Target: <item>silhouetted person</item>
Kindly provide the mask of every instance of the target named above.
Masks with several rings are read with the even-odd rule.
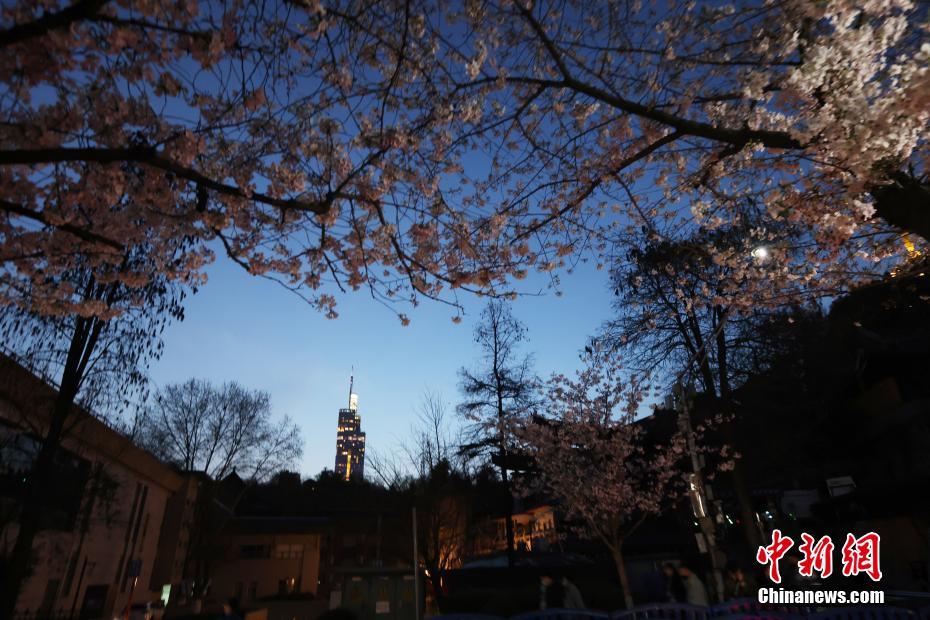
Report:
[[[562,608],[565,602],[565,595],[566,591],[561,579],[552,573],[544,573],[540,578],[540,610]]]
[[[239,608],[238,600],[235,598],[229,598],[223,605],[223,620],[242,620],[243,616]]]
[[[758,589],[758,585],[752,575],[747,574],[734,562],[729,562],[726,567],[726,572],[724,588],[725,598],[730,599],[756,596]]]
[[[585,605],[581,595],[580,591],[576,585],[570,581],[567,577],[563,576],[561,581],[565,592],[563,603],[563,607],[569,609],[584,609]]]
[[[668,601],[682,603],[686,601],[687,594],[685,585],[683,580],[679,574],[676,566],[671,563],[665,563],[662,570],[665,576],[666,586],[666,597]]]
[[[703,583],[691,569],[685,565],[680,565],[677,571],[684,584],[686,593],[685,602],[694,605],[707,606],[709,601],[706,589]]]

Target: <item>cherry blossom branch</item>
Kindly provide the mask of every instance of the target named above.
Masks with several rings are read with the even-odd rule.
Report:
[[[770,148],[789,149],[804,149],[802,144],[785,132],[751,129],[747,127],[737,130],[679,117],[651,106],[644,105],[605,91],[590,84],[580,81],[571,74],[559,50],[530,10],[518,1],[515,4],[543,44],[562,77],[562,86],[586,95],[596,100],[626,112],[664,124],[682,133],[741,146],[755,142]]]
[[[211,32],[204,30],[190,30],[170,26],[140,19],[131,19],[119,18],[107,15],[93,15],[86,18],[92,21],[106,23],[117,26],[132,27],[147,30],[152,30],[185,36],[207,39],[211,38]]]
[[[556,219],[560,218],[586,200],[597,188],[600,184],[600,178],[591,183],[577,199],[570,202],[556,213],[551,215],[523,231],[513,239],[516,241],[523,239],[541,229]],[[639,151],[628,157],[618,164],[613,172],[614,175],[640,160],[648,156],[663,146],[674,141],[683,135],[680,131],[674,131],[655,141]]]
[[[40,37],[52,30],[66,27],[74,22],[93,17],[110,0],[80,0],[60,11],[52,13],[46,13],[41,17],[33,21],[15,25],[5,30],[0,33],[0,48],[16,44],[32,38]]]
[[[121,252],[125,250],[125,246],[119,242],[68,223],[60,224],[55,224],[49,221],[43,213],[34,211],[25,207],[6,200],[0,199],[0,209],[32,220],[68,233],[87,241],[104,244],[113,248]]]
[[[0,151],[0,165],[29,165],[79,161],[101,163],[130,162],[140,163],[172,173],[206,188],[225,195],[252,200],[282,209],[289,209],[312,212],[318,215],[325,215],[336,198],[343,197],[335,193],[329,193],[323,200],[310,202],[293,199],[282,199],[258,192],[248,192],[238,187],[222,183],[188,167],[183,166],[160,155],[154,147],[143,146],[122,148],[70,148],[66,147],[42,149],[21,149]]]

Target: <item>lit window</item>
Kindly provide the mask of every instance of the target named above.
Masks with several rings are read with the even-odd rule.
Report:
[[[303,557],[303,544],[278,544],[275,548],[275,557],[281,559],[293,559]]]

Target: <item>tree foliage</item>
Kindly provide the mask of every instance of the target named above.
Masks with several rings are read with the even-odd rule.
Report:
[[[440,604],[443,596],[442,577],[443,573],[460,565],[464,558],[471,510],[472,482],[469,478],[465,463],[451,434],[446,406],[439,395],[428,392],[424,396],[412,443],[406,449],[410,461],[415,467],[416,474],[409,487],[416,508],[418,544],[419,553]]]
[[[234,472],[244,479],[263,480],[296,463],[302,453],[302,441],[299,428],[287,417],[275,419],[272,413],[270,397],[267,392],[247,389],[232,381],[217,387],[205,381],[190,379],[184,383],[168,385],[159,390],[148,403],[138,432],[139,441],[157,456],[186,470],[201,471],[218,480]]]
[[[526,340],[526,330],[523,324],[514,317],[508,304],[500,300],[491,300],[485,307],[474,330],[474,340],[480,352],[480,360],[473,369],[464,368],[460,370],[460,389],[463,399],[456,408],[467,424],[460,448],[469,458],[479,458],[486,462],[494,455],[504,455],[515,446],[510,427],[515,420],[529,413],[535,401],[538,382],[532,370],[532,357],[521,352],[520,347]]]
[[[925,4],[907,0],[851,2],[753,1],[734,4],[548,1],[436,3],[429,0],[191,3],[80,0],[39,3],[20,0],[0,15],[0,213],[0,299],[9,304],[27,287],[69,270],[74,256],[90,257],[95,270],[119,265],[125,248],[154,233],[156,274],[201,278],[216,246],[252,274],[274,278],[335,317],[335,290],[365,290],[381,301],[439,299],[455,304],[458,290],[509,293],[509,278],[559,268],[587,250],[604,251],[613,232],[653,235],[663,221],[711,228],[735,220],[751,197],[767,216],[753,238],[767,242],[771,223],[791,222],[805,229],[810,247],[770,276],[804,273],[812,283],[842,288],[857,280],[848,270],[822,266],[907,260],[899,231],[913,233],[905,242],[919,252],[930,233],[927,145],[930,48]],[[56,312],[68,290],[43,287],[42,312]],[[179,258],[164,249],[183,237],[192,241]],[[142,284],[147,274],[133,274],[126,283]]]
[[[733,391],[750,376],[777,361],[778,353],[790,347],[788,338],[773,348],[771,334],[784,331],[784,323],[796,320],[785,310],[773,311],[771,307],[809,298],[808,285],[802,277],[773,279],[768,277],[791,252],[787,249],[795,239],[793,227],[783,226],[778,229],[783,248],[775,253],[765,245],[753,245],[752,219],[744,216],[737,225],[699,230],[685,238],[653,241],[632,249],[613,266],[611,276],[616,295],[614,317],[605,324],[594,346],[606,346],[622,356],[628,371],[635,372],[639,382],[653,381],[656,397],[678,385],[697,385],[717,414],[734,415]],[[735,463],[728,478],[739,504],[744,534],[751,549],[759,545],[759,531],[754,524],[752,500],[739,463]],[[725,441],[738,450],[730,422],[721,428]]]
[[[776,285],[768,276],[780,259],[766,245],[752,245],[751,225],[744,220],[740,225],[709,230],[701,229],[684,238],[655,240],[630,249],[615,261],[611,269],[611,283],[614,294],[614,316],[603,325],[596,340],[622,354],[628,370],[639,372],[641,377],[652,377],[660,385],[696,381],[706,395],[726,397],[735,385],[753,371],[750,358],[760,361],[750,350],[762,344],[756,335],[763,326],[778,314],[772,307],[788,308],[805,300],[816,308],[816,298],[811,300],[802,278],[786,278]],[[782,239],[791,239],[790,232],[782,231]],[[720,257],[739,257],[739,261]]]
[[[101,269],[81,260],[54,280],[47,277],[42,285],[70,290],[66,305],[54,314],[43,314],[37,306],[43,294],[39,285],[25,292],[19,304],[0,307],[0,326],[4,351],[48,382],[74,394],[69,396],[87,410],[117,426],[121,421],[118,415],[138,399],[145,399],[149,365],[160,356],[163,349],[161,334],[170,322],[184,319],[183,303],[190,289],[182,283],[159,276],[153,278],[143,287],[128,286],[121,280],[125,274],[150,269],[149,255],[146,248],[133,248],[114,269]]]
[[[381,483],[390,490],[407,494],[416,510],[418,551],[438,598],[443,597],[442,572],[460,565],[465,545],[471,507],[472,482],[450,426],[447,406],[440,394],[426,390],[423,395],[417,414],[416,422],[411,426],[410,439],[402,444],[399,450],[375,453],[370,468]]]
[[[544,403],[545,416],[535,417],[516,427],[521,439],[531,450],[540,475],[537,482],[547,492],[559,500],[566,517],[581,533],[604,543],[612,554],[628,604],[632,599],[623,559],[623,542],[646,518],[667,508],[684,489],[684,473],[678,462],[686,455],[687,437],[678,431],[656,443],[649,442],[643,423],[635,421],[643,393],[637,384],[626,379],[614,356],[593,350],[585,356],[586,365],[574,378],[555,376],[550,381]]]
[[[35,425],[27,414],[22,424],[40,436],[40,447],[23,482],[19,523],[0,592],[0,617],[7,618],[11,614],[32,560],[33,543],[42,526],[40,516],[44,510],[49,491],[54,485],[56,455],[73,424],[89,413],[125,430],[118,415],[132,400],[145,395],[148,363],[161,354],[161,332],[171,320],[183,318],[184,283],[157,274],[140,287],[127,283],[127,275],[151,268],[151,246],[144,244],[128,249],[115,266],[99,266],[80,256],[63,272],[44,275],[40,280],[21,290],[17,304],[0,305],[0,329],[3,335],[3,349],[17,361],[57,387],[46,424]],[[44,291],[47,287],[67,292],[67,297],[59,298],[56,313],[46,314]]]

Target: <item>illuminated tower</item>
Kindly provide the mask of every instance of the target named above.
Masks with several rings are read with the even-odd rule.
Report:
[[[350,378],[349,400],[348,407],[339,410],[338,420],[335,471],[339,476],[346,480],[354,478],[363,478],[364,474],[365,440],[365,433],[361,431],[361,422],[357,407],[358,399],[357,395],[353,392],[354,376]]]

